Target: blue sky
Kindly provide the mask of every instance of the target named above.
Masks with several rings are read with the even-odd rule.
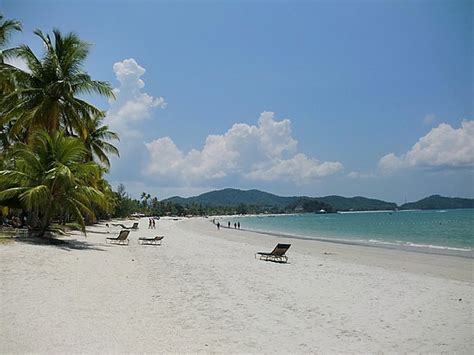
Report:
[[[473,108],[472,1],[190,1],[42,1],[0,0],[0,11],[23,22],[24,32],[12,38],[12,43],[27,43],[40,54],[40,43],[31,32],[35,29],[73,31],[94,45],[85,67],[93,78],[108,81],[116,88],[117,98],[115,102],[94,98],[93,102],[108,112],[107,124],[121,135],[121,159],[113,159],[109,179],[114,185],[122,182],[135,197],[144,190],[163,199],[176,194],[187,196],[222,187],[256,188],[283,195],[360,195],[398,202],[410,201],[437,193],[449,196],[474,197],[474,135]]]

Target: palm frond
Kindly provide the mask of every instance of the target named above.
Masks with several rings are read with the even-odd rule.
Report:
[[[25,190],[19,197],[20,200],[25,206],[28,210],[35,209],[39,209],[47,203],[51,198],[51,193],[49,188],[45,185],[39,185]]]
[[[104,81],[100,81],[92,80],[87,76],[89,78],[84,78],[85,80],[78,82],[73,85],[73,89],[75,93],[82,94],[98,94],[106,97],[115,99],[115,96],[112,87],[110,83]]]
[[[73,216],[77,219],[81,231],[85,234],[86,234],[85,223],[83,215],[81,211],[82,203],[80,208],[79,206],[77,205],[81,203],[70,198],[66,198],[64,202],[64,206],[67,211]],[[91,211],[85,205],[83,209],[83,210],[87,210]]]
[[[26,187],[14,187],[6,189],[0,191],[0,202],[3,201],[12,199],[17,197],[27,189]]]
[[[12,54],[21,58],[26,61],[28,67],[33,74],[37,76],[40,76],[43,70],[43,66],[41,62],[36,56],[29,46],[25,45],[20,45],[20,46],[12,50]]]
[[[12,19],[8,20],[4,20],[0,25],[0,47],[5,45],[9,38],[13,32],[14,31],[20,31],[22,30],[22,26],[20,22],[16,20]],[[2,21],[4,17],[0,15],[0,21]]]

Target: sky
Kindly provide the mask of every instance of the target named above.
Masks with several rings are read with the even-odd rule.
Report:
[[[204,1],[48,1],[0,0],[0,11],[6,17],[21,20],[24,30],[13,37],[10,44],[26,43],[40,56],[43,48],[32,30],[75,32],[93,46],[84,68],[94,79],[108,81],[114,88],[116,101],[91,96],[90,101],[107,112],[106,124],[122,138],[114,143],[120,150],[120,158],[114,158],[107,178],[115,188],[121,182],[132,196],[137,197],[144,191],[161,199],[176,195],[189,196],[221,188],[259,189],[284,196],[303,195],[315,197],[328,195],[363,196],[401,203],[436,194],[455,197],[474,197],[473,5],[471,1]]]

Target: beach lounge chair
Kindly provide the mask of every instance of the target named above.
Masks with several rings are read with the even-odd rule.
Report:
[[[116,224],[112,223],[113,226],[119,226],[124,229],[138,230],[139,223],[137,222],[136,222],[130,227],[128,227],[123,224]]]
[[[124,224],[120,224],[119,222],[119,224],[111,223],[112,226],[118,227],[118,226],[124,229],[128,229]]]
[[[161,245],[162,239],[165,237],[163,236],[155,236],[157,237],[149,238],[144,238],[146,237],[138,238],[139,245],[140,244],[148,244]]]
[[[112,243],[123,244],[129,245],[127,244],[129,243],[128,236],[130,232],[129,230],[122,230],[117,237],[107,237],[106,239],[106,243],[108,242]]]
[[[285,254],[288,249],[290,248],[291,244],[283,244],[279,243],[274,249],[273,251],[269,253],[265,252],[259,252],[255,254],[255,257],[260,254],[260,260],[271,261],[283,263],[287,262],[288,258]]]

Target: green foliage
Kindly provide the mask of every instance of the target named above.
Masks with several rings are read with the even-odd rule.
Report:
[[[110,169],[110,161],[107,154],[111,154],[119,156],[119,152],[117,148],[106,141],[111,140],[119,140],[118,134],[109,130],[107,125],[102,125],[103,122],[104,112],[99,115],[92,116],[90,119],[86,119],[84,123],[84,129],[81,130],[80,135],[89,153],[88,156],[89,160],[93,160],[94,155],[97,158],[98,162],[102,164],[106,169]]]
[[[85,231],[85,218],[94,219],[94,214],[92,210],[93,204],[103,207],[107,205],[106,197],[97,187],[97,182],[101,172],[99,166],[92,162],[84,162],[87,152],[83,144],[79,139],[72,137],[66,137],[63,131],[58,131],[51,135],[44,131],[37,131],[32,137],[30,145],[19,143],[14,147],[15,163],[13,169],[0,171],[0,204],[7,206],[15,206],[19,204],[29,215],[29,223],[32,228],[43,234],[49,226],[53,216],[70,216],[80,224],[82,230]]]
[[[30,73],[6,64],[0,65],[0,79],[9,77],[13,77],[15,84],[15,90],[5,95],[1,101],[2,112],[1,123],[12,122],[11,134],[30,133],[40,127],[52,133],[62,127],[68,135],[80,135],[83,129],[87,129],[85,122],[92,117],[101,116],[102,112],[94,106],[77,97],[78,95],[87,94],[96,94],[108,97],[113,97],[112,89],[108,83],[100,81],[92,80],[88,74],[82,70],[82,66],[89,52],[90,45],[82,40],[74,33],[62,34],[57,30],[53,31],[53,38],[37,29],[34,33],[41,39],[45,52],[42,58],[38,58],[29,46],[21,45],[11,53],[27,62]]]
[[[42,234],[49,228],[52,220],[76,223],[84,232],[86,223],[94,221],[98,217],[107,218],[113,213],[117,197],[103,175],[110,168],[109,154],[119,155],[118,149],[107,141],[118,139],[117,134],[108,130],[107,126],[102,125],[103,112],[78,97],[85,94],[96,94],[108,97],[114,97],[109,83],[93,80],[82,68],[89,51],[90,45],[73,33],[63,34],[57,30],[53,30],[53,38],[37,29],[36,34],[43,44],[44,52],[40,59],[27,45],[1,51],[0,57],[0,207],[14,209],[18,215],[28,215],[28,227]],[[12,31],[21,29],[21,25],[15,20],[5,20],[0,15],[0,49],[2,49]],[[3,62],[5,56],[18,57],[26,62],[29,70],[25,71]]]
[[[131,198],[126,192],[124,184],[120,184],[115,192],[116,202],[115,210],[112,216],[115,217],[124,217],[129,216],[135,213],[141,213],[147,216],[201,216],[223,214],[233,214],[237,213],[238,208],[226,206],[222,207],[216,206],[207,206],[200,203],[190,203],[189,205],[185,205],[167,200],[159,201],[157,197],[152,197],[149,193],[143,192],[140,197],[140,200]],[[250,207],[242,204],[241,208],[247,211],[257,211]]]
[[[122,218],[130,215],[136,212],[141,212],[140,205],[139,201],[131,199],[129,195],[126,193],[124,184],[120,184],[116,192],[114,192],[115,198],[115,210],[112,217],[118,217]]]

